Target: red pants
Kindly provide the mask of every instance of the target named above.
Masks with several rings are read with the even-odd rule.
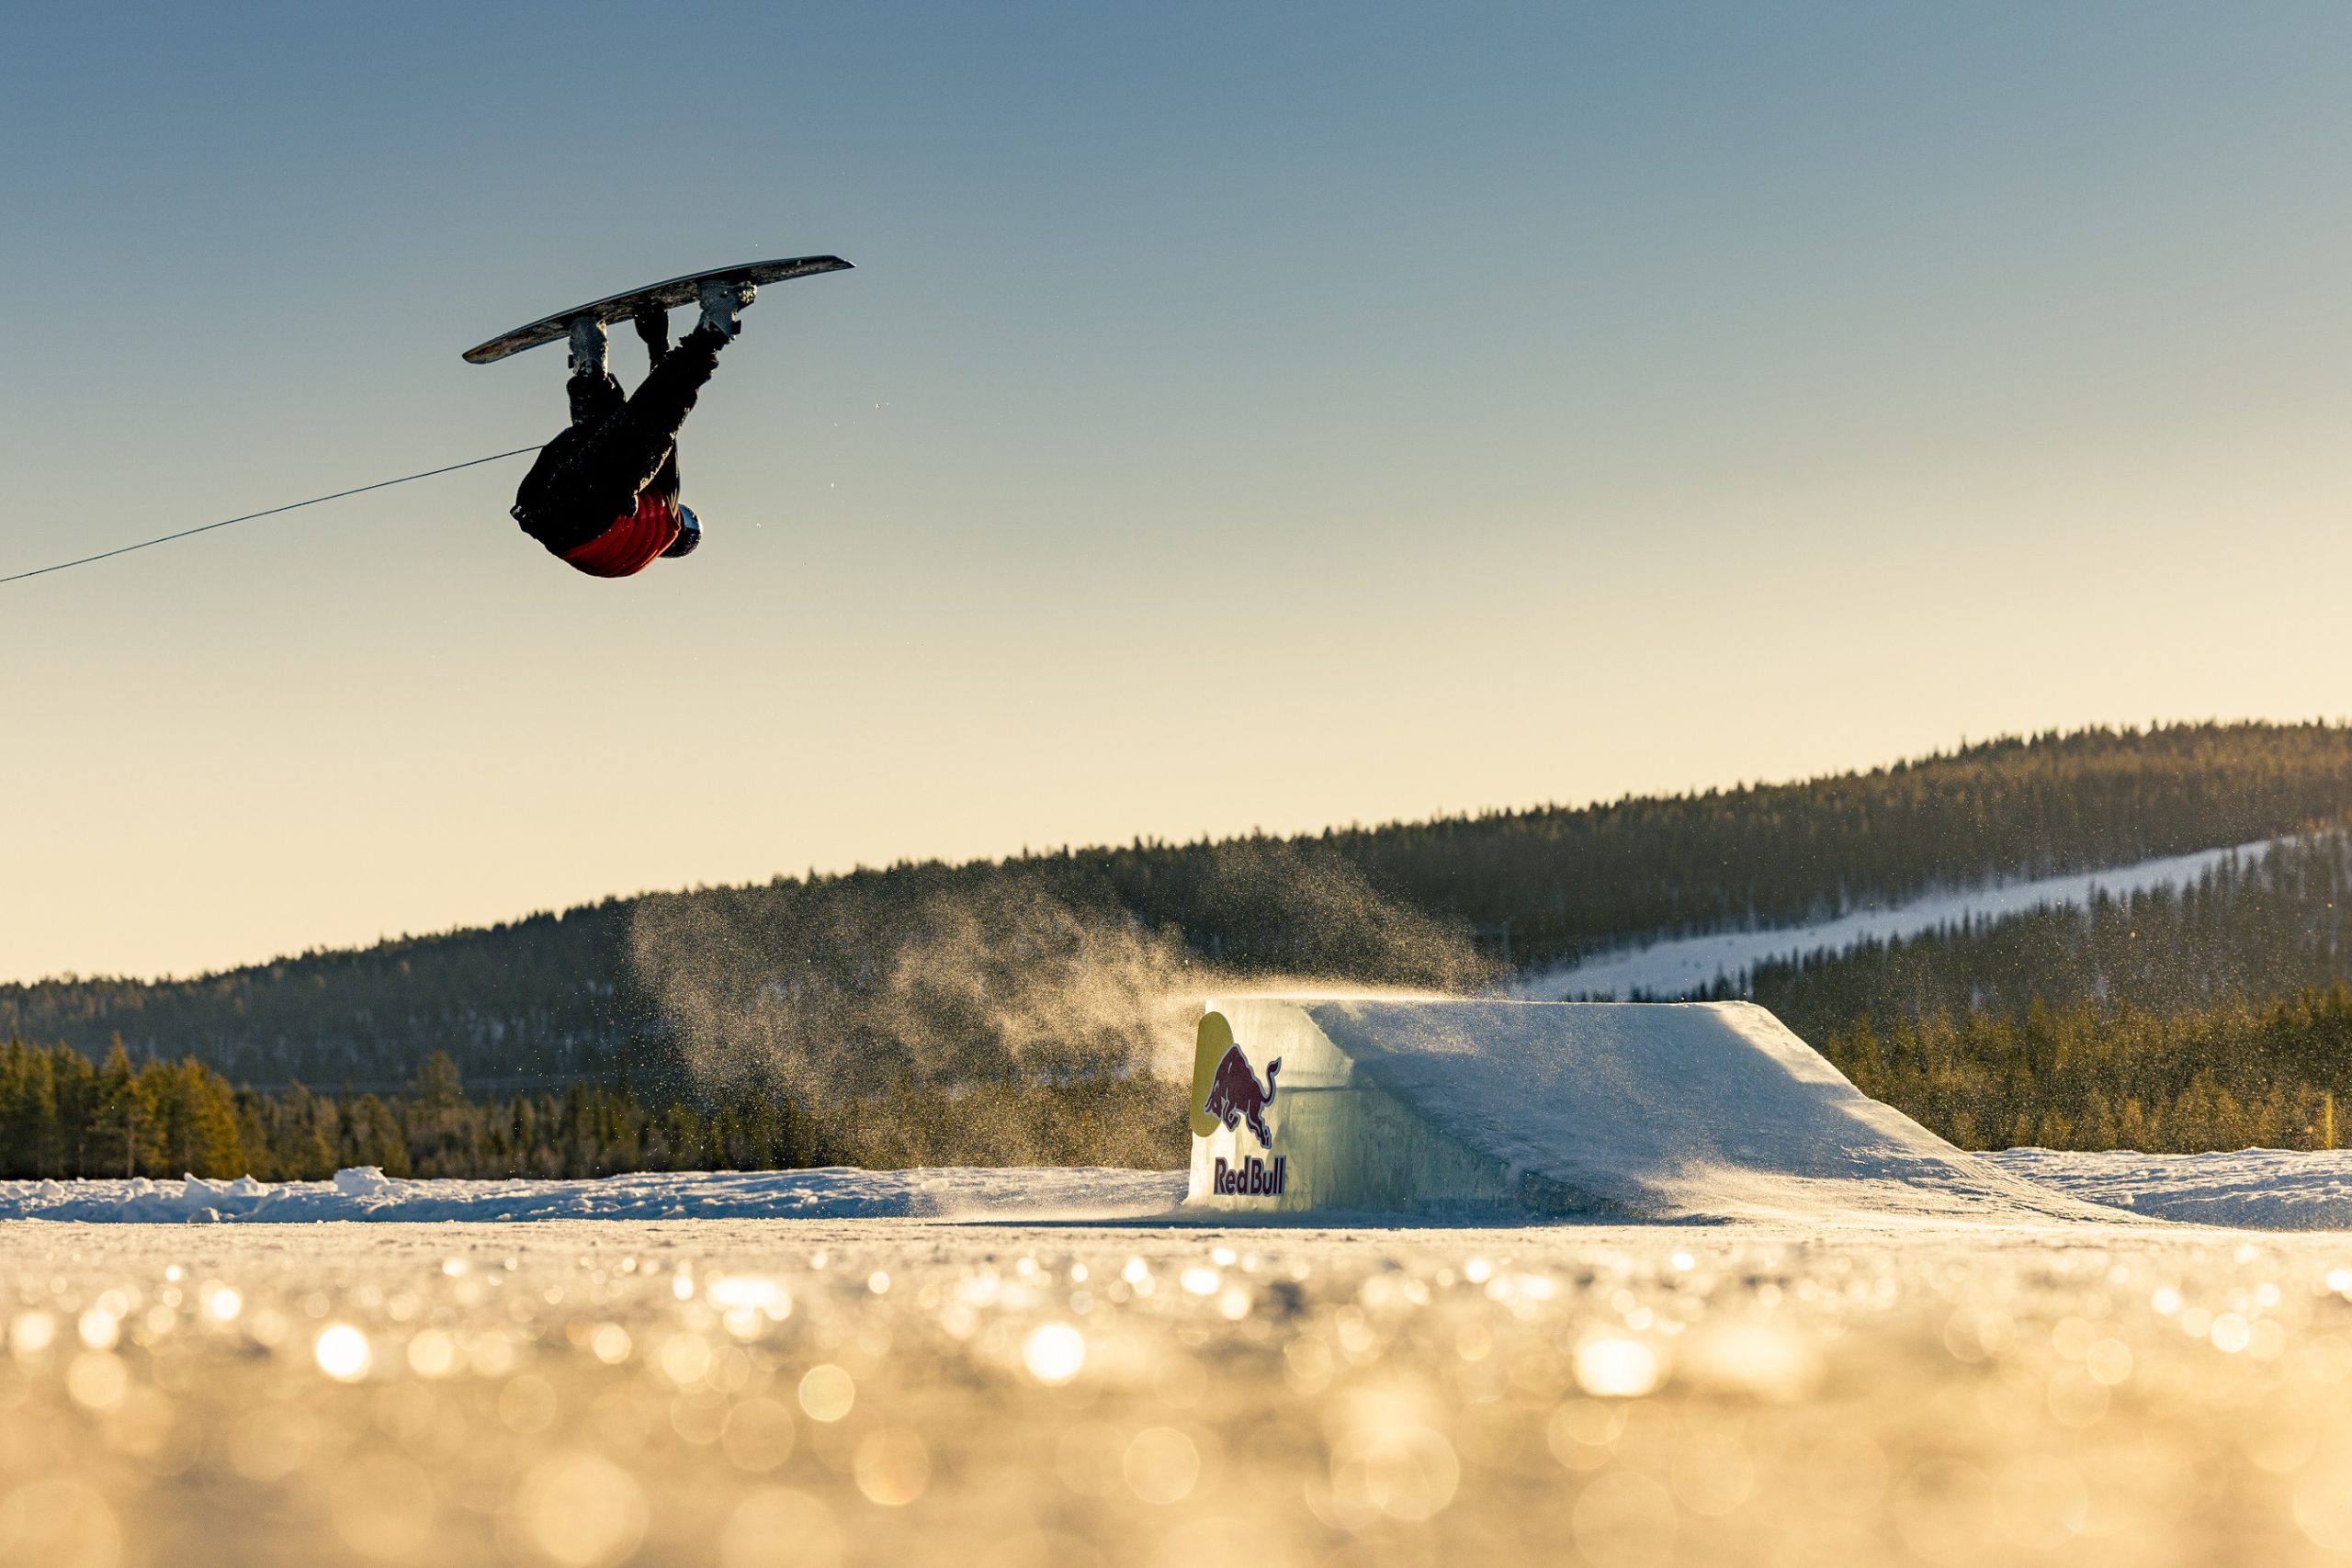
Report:
[[[560,558],[580,571],[594,576],[615,578],[632,575],[645,569],[679,537],[681,525],[676,497],[648,491],[638,496],[635,511],[619,515],[598,536],[565,553]]]

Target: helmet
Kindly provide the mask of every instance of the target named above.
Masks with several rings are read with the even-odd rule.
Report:
[[[691,509],[681,505],[679,509],[680,531],[677,538],[661,553],[663,558],[677,558],[691,554],[701,542],[702,531],[697,518]]]

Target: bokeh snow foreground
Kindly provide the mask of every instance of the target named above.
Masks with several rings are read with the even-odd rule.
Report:
[[[1463,1229],[952,1224],[868,1217],[850,1220],[246,1226],[0,1225],[0,1561],[63,1568],[242,1568],[277,1562],[847,1568],[922,1562],[1188,1568],[1241,1552],[1258,1568],[1558,1562],[1587,1568],[2323,1564],[2352,1550],[2352,1242],[2156,1226],[1549,1225]]]

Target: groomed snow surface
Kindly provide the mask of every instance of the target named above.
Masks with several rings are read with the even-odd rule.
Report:
[[[2188,1224],[2273,1231],[2352,1230],[2352,1151],[2307,1152],[2263,1149],[2190,1155],[2153,1155],[2129,1151],[2084,1153],[2019,1147],[1986,1156],[2009,1173],[2091,1202]]]
[[[1863,908],[1826,922],[1776,929],[1737,931],[1665,940],[1572,964],[1528,971],[1510,985],[1510,994],[1529,999],[1670,998],[1698,994],[1719,980],[1736,981],[1758,964],[1820,952],[1841,953],[1867,941],[1914,937],[1982,918],[1999,919],[2046,907],[2089,904],[2101,890],[2113,897],[2193,885],[2206,873],[2234,859],[2259,860],[2269,847],[2265,840],[2084,874],[1996,883],[1979,887],[1940,891],[1901,903]]]
[[[1095,1168],[942,1168],[886,1172],[837,1168],[767,1173],[654,1173],[593,1180],[415,1180],[388,1178],[373,1168],[342,1171],[324,1182],[96,1180],[0,1183],[0,1220],[164,1223],[339,1221],[408,1222],[594,1220],[933,1218],[944,1220],[1147,1222],[1169,1213],[1185,1195],[1185,1172]],[[2152,1218],[2199,1225],[2276,1231],[2352,1230],[2352,1153],[2262,1150],[2183,1156],[2015,1149],[1984,1156],[2007,1173],[2062,1195]]]

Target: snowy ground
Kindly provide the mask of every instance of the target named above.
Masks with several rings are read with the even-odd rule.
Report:
[[[1900,904],[1859,909],[1835,919],[1800,927],[1723,932],[1659,942],[1571,964],[1530,971],[1511,983],[1510,994],[1526,998],[1675,997],[1694,994],[1721,978],[1736,979],[1759,962],[1823,951],[1841,953],[1864,941],[1913,936],[1977,918],[2001,918],[2041,907],[2086,903],[2101,889],[2113,896],[2193,884],[2207,871],[2234,857],[2257,860],[2269,847],[2260,840],[2086,874],[2010,882],[1935,893]]]
[[[2013,1174],[2084,1200],[2183,1224],[2273,1230],[2352,1230],[2352,1152],[2246,1151],[2192,1155],[2147,1155],[2132,1152],[2072,1153],[2029,1148],[2006,1151],[1987,1157]]]
[[[368,1167],[339,1171],[331,1181],[264,1183],[246,1177],[234,1181],[183,1180],[0,1181],[0,1219],[156,1223],[264,1223],[332,1220],[390,1222],[963,1217],[1122,1219],[1164,1213],[1183,1199],[1183,1173],[1091,1168],[944,1168],[878,1172],[838,1168],[776,1172],[644,1173],[596,1180],[392,1179]]]
[[[1587,1562],[1603,1568],[1673,1563],[2321,1563],[2352,1545],[2352,1235],[2098,1224],[1224,1229],[1036,1217],[1159,1205],[1176,1179],[1158,1173],[1008,1171],[541,1183],[506,1198],[548,1215],[712,1198],[750,1206],[727,1218],[448,1221],[497,1183],[441,1195],[443,1224],[0,1224],[0,1561],[63,1565],[356,1562],[972,1564]],[[2132,1192],[2137,1209],[2268,1193],[2271,1217],[2295,1168],[2346,1185],[2333,1156],[2086,1156],[2014,1151],[2002,1164],[2083,1194]],[[247,1197],[254,1213],[423,1213],[428,1194],[358,1178]],[[8,1212],[62,1213],[74,1198],[16,1186]],[[167,1197],[111,1183],[117,1214]]]
[[[880,1219],[922,1218],[1059,1223],[1152,1221],[1166,1218],[1184,1198],[1185,1173],[1104,1168],[943,1168],[877,1172],[843,1168],[752,1173],[648,1173],[594,1180],[418,1180],[390,1179],[372,1168],[340,1171],[331,1181],[282,1183],[148,1180],[0,1181],[0,1220],[186,1224],[348,1221],[429,1223],[552,1220]],[[2195,1224],[2272,1230],[2352,1230],[2352,1153],[2259,1150],[2190,1156],[2063,1152],[2028,1148],[1984,1156],[2007,1173],[2074,1198],[2149,1217]]]

